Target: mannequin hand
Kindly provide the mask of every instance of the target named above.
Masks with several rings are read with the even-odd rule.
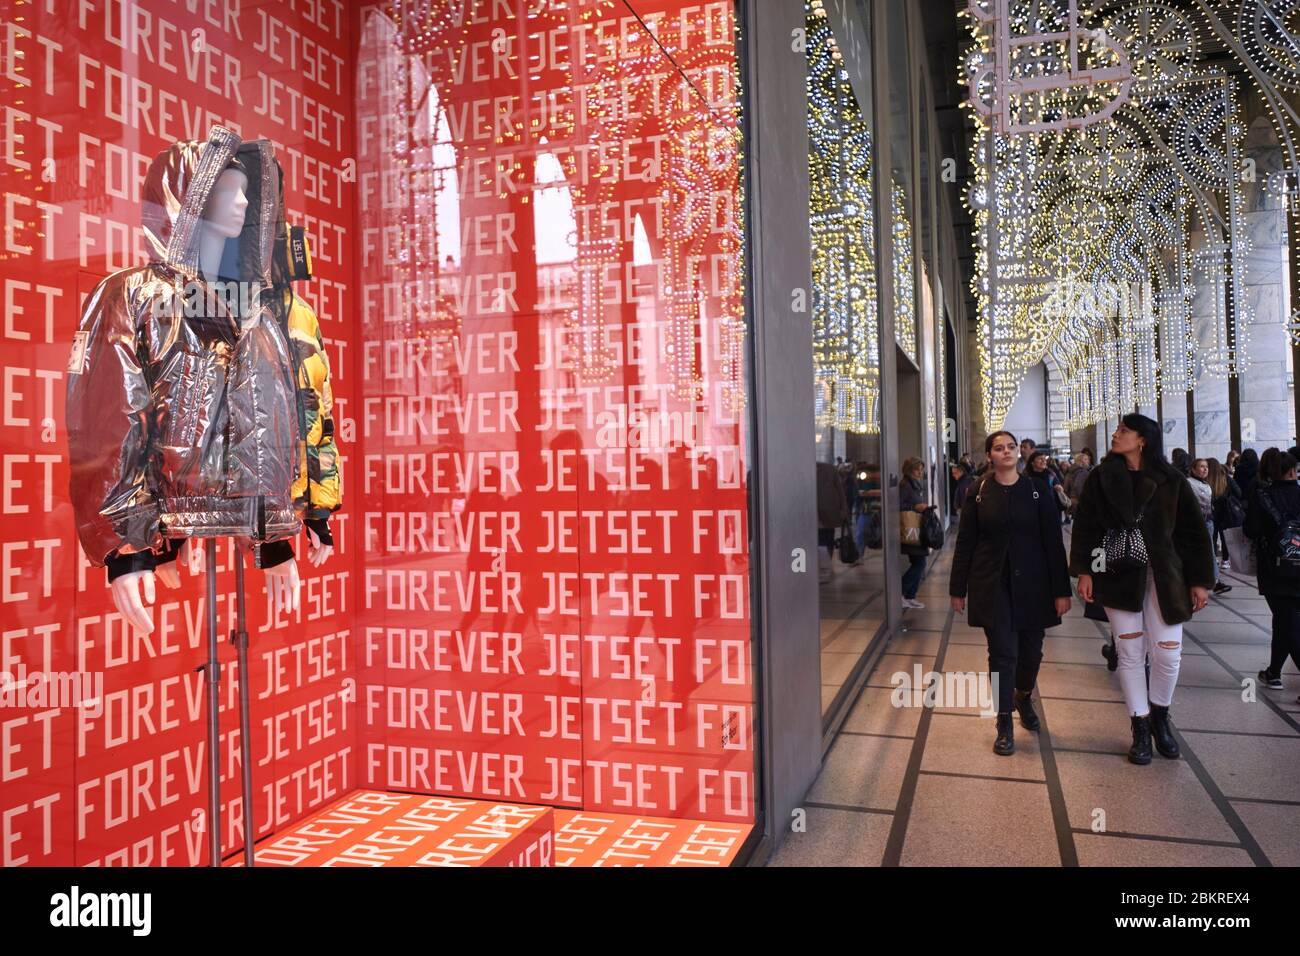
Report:
[[[1088,603],[1092,603],[1093,599],[1093,583],[1091,575],[1084,574],[1079,576],[1078,587],[1078,595],[1081,601]]]
[[[138,571],[121,575],[111,582],[110,589],[114,603],[119,613],[136,629],[147,634],[152,632],[154,628],[152,606],[155,600],[155,573],[151,571]],[[140,586],[143,582],[143,601]]]
[[[954,612],[961,614],[965,614],[966,602],[966,598],[954,596],[950,598],[951,606]]]
[[[299,605],[300,578],[295,560],[289,560],[265,570],[267,591],[271,601],[273,610],[283,610],[287,613],[297,612]]]
[[[1070,597],[1055,597],[1055,609],[1057,616],[1063,617],[1069,612],[1072,602]]]
[[[1207,606],[1209,598],[1209,594],[1207,589],[1203,587],[1190,587],[1189,592],[1194,613],[1203,609]]]
[[[169,562],[160,565],[156,568],[155,573],[156,578],[164,584],[167,588],[172,589],[180,588],[180,575],[178,562]]]
[[[332,555],[334,550],[332,544],[322,544],[313,530],[308,526],[307,531],[309,545],[308,560],[314,568],[320,568]]]
[[[175,589],[180,587],[181,579],[181,566],[190,559],[190,541],[187,539],[182,542],[174,560],[158,564],[155,570],[156,577],[169,589]]]

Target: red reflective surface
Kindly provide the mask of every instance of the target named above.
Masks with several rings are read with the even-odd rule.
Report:
[[[272,140],[284,169],[290,219],[308,229],[316,277],[297,290],[317,311],[331,365],[345,504],[334,520],[337,553],[319,570],[304,562],[300,611],[271,613],[260,572],[250,569],[252,733],[258,837],[281,831],[358,787],[704,821],[752,822],[755,801],[739,136],[732,4],[587,0],[539,5],[429,3],[420,21],[387,5],[243,2],[238,17],[169,3],[63,5],[5,0],[0,5],[3,235],[0,239],[3,359],[0,672],[85,675],[103,709],[16,695],[0,711],[0,861],[7,865],[205,863],[206,743],[200,665],[206,656],[203,568],[196,563],[177,592],[159,587],[153,635],[134,635],[113,608],[102,570],[87,565],[73,532],[63,431],[65,374],[82,298],[104,274],[141,263],[139,190],[147,161],[173,139],[202,139],[213,122]],[[242,844],[234,648],[223,639],[222,753],[225,851]],[[233,552],[225,541],[218,552],[221,631],[233,628]]]

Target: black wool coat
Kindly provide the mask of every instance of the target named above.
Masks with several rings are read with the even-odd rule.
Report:
[[[1009,562],[1011,574],[1011,605],[1015,629],[1037,630],[1060,625],[1054,598],[1072,596],[1057,503],[1043,484],[1022,473],[1015,485],[1001,486],[991,471],[971,488],[961,513],[949,584],[950,596],[967,598],[967,619],[971,626],[990,627],[996,624],[997,594],[1003,586],[1003,564]]]
[[[1147,568],[1112,571],[1094,570],[1107,529],[1131,527],[1139,510],[1143,513],[1140,524],[1154,577],[1161,615],[1167,624],[1183,623],[1192,617],[1190,586],[1212,587],[1214,583],[1213,549],[1197,499],[1186,478],[1165,461],[1143,463],[1136,489],[1123,455],[1110,454],[1094,469],[1085,483],[1075,515],[1072,536],[1070,571],[1071,575],[1092,574],[1095,602],[1107,607],[1131,611],[1141,611],[1146,589]]]

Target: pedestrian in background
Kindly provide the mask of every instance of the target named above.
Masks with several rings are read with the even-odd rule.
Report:
[[[1213,541],[1216,534],[1213,516],[1213,491],[1209,483],[1209,465],[1207,459],[1197,458],[1192,462],[1188,478],[1189,484],[1195,494],[1206,524],[1207,532]],[[1220,586],[1218,560],[1214,562],[1214,591],[1220,593]],[[1231,590],[1231,586],[1224,589]]]
[[[1066,473],[1064,487],[1071,503],[1066,515],[1066,524],[1071,521],[1076,510],[1082,490],[1088,476],[1091,472],[1093,459],[1090,449],[1084,449],[1075,456],[1074,462]]]
[[[964,463],[960,461],[950,467],[950,474],[953,482],[952,505],[952,514],[956,516],[960,515],[973,480],[970,470]]]
[[[1017,462],[1017,471],[1023,473],[1028,466],[1031,457],[1036,447],[1036,441],[1029,438],[1025,438],[1020,442],[1019,447],[1020,458]]]
[[[1259,591],[1265,598],[1272,613],[1271,653],[1269,663],[1258,675],[1259,680],[1272,689],[1282,689],[1281,671],[1287,657],[1300,669],[1300,565],[1287,560],[1279,546],[1280,534],[1289,523],[1300,521],[1300,487],[1297,483],[1297,459],[1289,453],[1279,453],[1276,466],[1277,478],[1267,487],[1259,486],[1249,502],[1243,532],[1257,544],[1257,579]]]
[[[1270,447],[1260,455],[1258,475],[1256,481],[1256,487],[1269,486],[1278,476],[1278,461],[1282,453],[1277,447]],[[1243,502],[1248,506],[1251,496],[1243,491]]]
[[[1061,520],[1061,515],[1064,510],[1064,503],[1057,494],[1057,489],[1062,486],[1054,470],[1049,466],[1050,456],[1044,449],[1036,449],[1030,458],[1030,463],[1024,474],[1040,485],[1042,490],[1051,500],[1056,516],[1056,523],[1059,527]]]
[[[1207,458],[1208,480],[1213,494],[1212,504],[1215,534],[1215,540],[1220,547],[1223,569],[1231,569],[1223,531],[1229,528],[1240,527],[1244,520],[1245,511],[1242,491],[1233,477],[1229,475],[1225,467],[1216,458]]]
[[[1189,475],[1193,463],[1189,454],[1184,448],[1175,448],[1171,454],[1170,459],[1171,464],[1184,475]]]
[[[1254,449],[1248,448],[1241,453],[1231,474],[1238,487],[1243,504],[1252,492],[1259,473],[1259,458]]]
[[[930,507],[926,501],[924,479],[925,467],[921,459],[913,457],[905,460],[903,467],[903,476],[899,483],[900,513],[911,511],[923,514]],[[922,544],[903,544],[901,549],[909,558],[909,565],[903,575],[902,583],[903,603],[904,608],[922,609],[925,605],[915,599],[922,578],[929,549]]]

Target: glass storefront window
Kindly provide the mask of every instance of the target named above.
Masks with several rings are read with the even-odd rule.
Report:
[[[822,695],[823,715],[828,718],[844,695],[857,666],[884,620],[885,558],[877,540],[882,521],[880,353],[874,172],[875,151],[870,108],[856,93],[831,20],[844,12],[817,2],[807,6],[808,108],[813,351],[816,429]],[[853,64],[858,76],[869,75],[869,59]],[[850,561],[844,561],[846,550],[835,542],[845,537],[852,541]]]
[[[439,2],[187,5],[164,2],[52,4],[11,0],[0,24],[0,95],[5,103],[0,281],[5,294],[1,671],[50,688],[86,681],[83,697],[44,699],[4,686],[0,864],[184,865],[205,863],[207,732],[203,674],[210,611],[220,634],[220,852],[241,848],[245,816],[268,846],[310,815],[361,792],[516,805],[552,827],[556,862],[591,864],[637,819],[665,859],[711,863],[733,856],[757,817],[755,665],[752,642],[749,417],[744,214],[735,9],[731,0],[570,0],[539,5]],[[236,664],[236,565],[247,573],[247,670]],[[139,584],[137,607],[105,587],[107,558]],[[227,278],[240,296],[183,309],[185,287],[208,291]],[[240,745],[250,744],[254,802],[243,807]],[[184,539],[175,582],[158,559]],[[239,685],[249,691],[250,725],[239,733]],[[323,523],[334,545],[301,529],[302,517]],[[289,564],[269,564],[287,540]],[[128,623],[143,610],[153,630]]]

